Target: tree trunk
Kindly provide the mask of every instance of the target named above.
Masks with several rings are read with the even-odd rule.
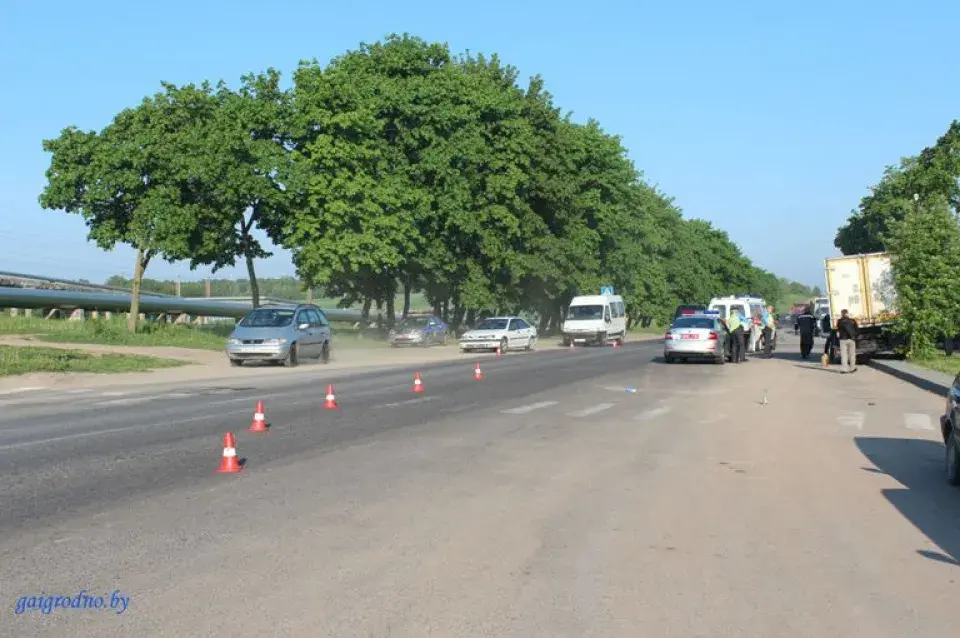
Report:
[[[252,307],[255,309],[260,306],[260,292],[255,270],[254,258],[249,254],[245,254],[245,258],[250,284],[251,291]]]
[[[403,304],[403,310],[402,315],[404,319],[406,319],[410,311],[412,288],[412,283],[408,280],[403,283],[404,290],[403,293],[404,297]]]
[[[364,299],[361,316],[362,320],[365,324],[369,322],[370,313],[372,302],[372,298],[368,297]]]
[[[149,261],[150,256],[141,243],[138,245],[133,279],[131,283],[131,301],[130,312],[127,324],[128,330],[132,333],[136,333],[139,319],[140,301],[141,290],[144,271]]]
[[[444,299],[442,303],[442,317],[443,321],[449,323],[449,299]]]
[[[386,326],[391,329],[395,323],[395,295],[389,294],[386,300]]]

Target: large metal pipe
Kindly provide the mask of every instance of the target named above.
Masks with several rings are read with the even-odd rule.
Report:
[[[129,312],[132,296],[128,293],[98,293],[62,290],[29,289],[6,287],[0,287],[0,308],[40,308],[77,309],[119,312]],[[215,301],[204,298],[163,297],[152,295],[140,295],[140,310],[145,313],[187,314],[196,316],[241,318],[252,309],[252,301]],[[355,322],[361,320],[361,311],[354,309],[322,309],[330,321],[346,321]]]
[[[0,279],[9,279],[33,282],[39,282],[63,286],[69,288],[79,288],[93,290],[100,290],[124,293],[129,293],[129,290],[112,286],[88,283],[78,281],[61,279],[29,274],[0,271]],[[151,295],[159,297],[169,297],[175,296],[163,293],[150,293]]]

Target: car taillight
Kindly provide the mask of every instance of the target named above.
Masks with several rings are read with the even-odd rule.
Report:
[[[666,340],[668,340],[672,339],[672,335],[671,331],[667,331],[664,336],[665,341]]]
[[[718,340],[719,336],[717,332],[713,331],[709,333],[708,339],[711,340]]]

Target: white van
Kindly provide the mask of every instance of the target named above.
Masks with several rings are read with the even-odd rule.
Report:
[[[735,296],[712,298],[708,306],[708,310],[716,312],[725,321],[733,309],[740,312],[751,321],[755,330],[762,330],[760,318],[768,304],[762,298],[749,295],[739,295]],[[753,346],[755,342],[747,338],[747,351],[754,351]]]
[[[572,344],[583,344],[592,343],[604,345],[612,338],[621,346],[626,339],[626,318],[623,300],[619,295],[590,295],[575,297],[570,304],[562,327],[563,343],[567,348]]]

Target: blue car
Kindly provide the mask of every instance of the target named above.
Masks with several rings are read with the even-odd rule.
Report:
[[[399,347],[405,345],[414,345],[424,347],[432,345],[445,345],[449,330],[447,325],[440,319],[432,315],[407,317],[388,333],[388,342],[393,347]]]

